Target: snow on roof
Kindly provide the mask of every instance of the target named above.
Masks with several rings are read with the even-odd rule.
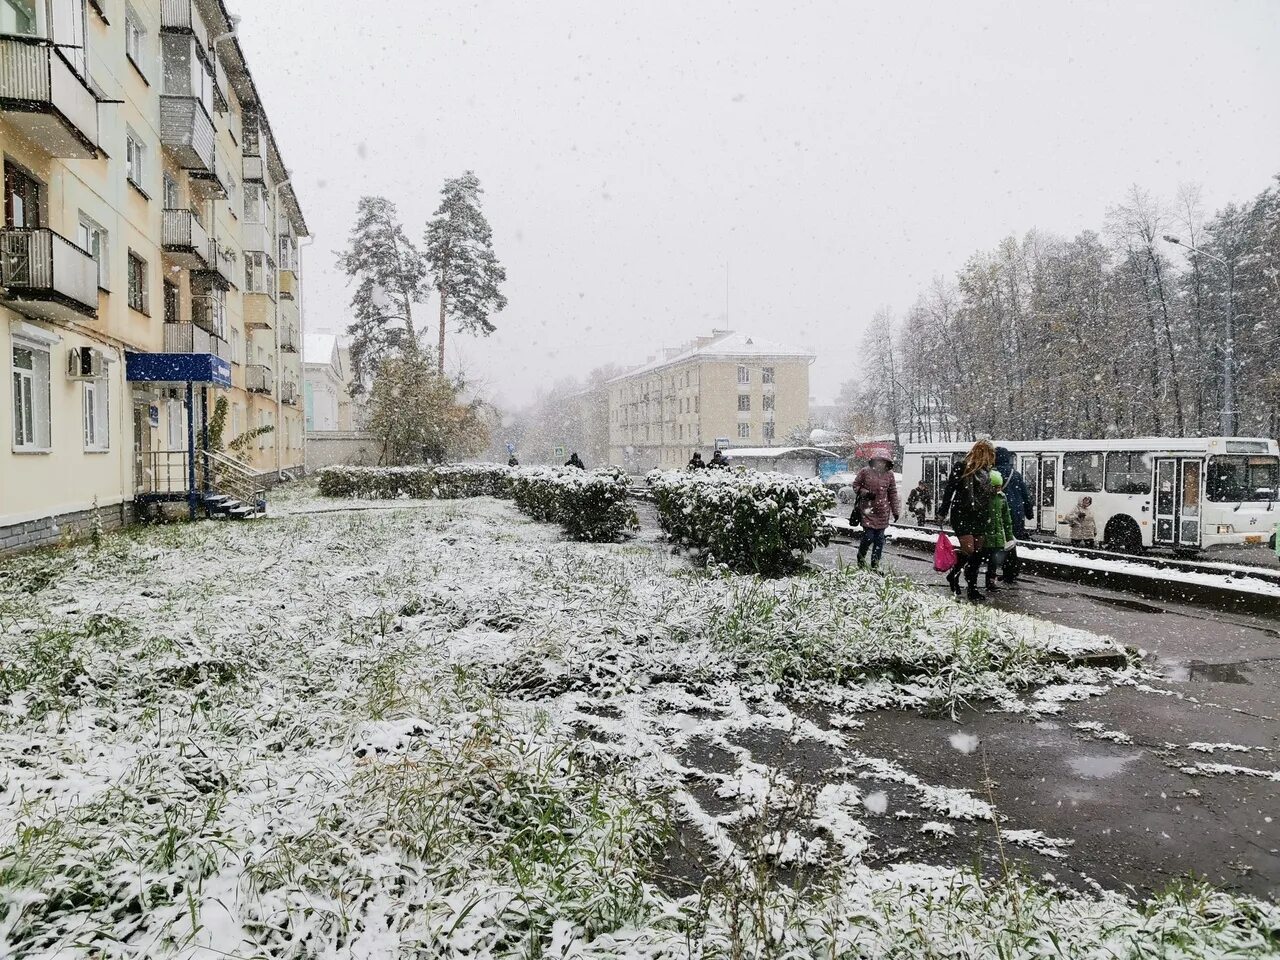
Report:
[[[322,334],[306,333],[304,337],[304,364],[329,364],[333,362],[334,356],[334,351],[337,346],[337,336],[332,334]]]
[[[728,458],[757,459],[774,459],[799,456],[811,456],[836,457],[835,453],[821,448],[801,446],[797,447],[736,448],[727,449],[722,451]]]
[[[816,354],[808,349],[795,347],[743,333],[729,331],[719,333],[700,346],[689,345],[679,352],[653,361],[612,379],[609,383],[617,382],[695,359],[803,359],[811,362],[816,360]]]

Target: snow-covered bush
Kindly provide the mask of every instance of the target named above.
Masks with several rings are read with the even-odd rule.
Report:
[[[517,507],[538,521],[561,523],[570,539],[594,542],[614,542],[629,531],[638,529],[638,520],[628,501],[628,483],[625,473],[615,468],[598,469],[589,472],[573,468],[549,467],[530,467],[514,470],[512,478],[513,494]]]
[[[807,552],[828,542],[830,529],[824,512],[834,504],[834,499],[818,480],[776,473],[755,473],[652,471],[646,478],[655,498],[663,531],[674,541],[701,553],[707,560],[739,571],[773,575],[797,568]]]
[[[452,499],[482,496],[509,497],[511,469],[503,465],[481,463],[431,466],[369,467],[365,466],[335,466],[323,468],[318,474],[319,491],[324,496],[369,499]]]

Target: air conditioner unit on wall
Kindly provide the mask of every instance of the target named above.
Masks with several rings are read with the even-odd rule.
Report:
[[[107,361],[105,355],[98,349],[86,346],[72,347],[68,351],[67,377],[73,380],[89,380],[102,378],[106,375]]]

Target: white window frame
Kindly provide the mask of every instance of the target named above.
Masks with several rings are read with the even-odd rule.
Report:
[[[106,377],[82,382],[82,407],[85,451],[95,453],[110,451],[110,411],[109,382]]]
[[[762,426],[762,437],[766,440],[773,440],[776,436],[775,425],[773,421],[766,421]]]
[[[98,268],[98,277],[97,284],[100,289],[106,291],[110,290],[109,270],[110,264],[109,252],[110,248],[108,231],[81,210],[79,217],[77,243],[94,258]],[[95,237],[97,242],[95,251]]]
[[[131,249],[128,251],[127,296],[129,308],[149,316],[149,263],[135,251]],[[140,305],[135,304],[133,297],[133,288],[132,277],[128,274],[132,273],[132,265],[135,260],[141,263]]]
[[[51,419],[51,353],[49,345],[14,336],[10,350],[11,381],[14,403],[12,416],[14,428],[11,432],[12,450],[21,453],[48,453],[51,449],[52,426]],[[22,350],[31,353],[31,369],[18,367],[17,350]],[[22,411],[30,409],[29,425]]]
[[[739,394],[737,408],[738,412],[751,412],[751,399],[750,394]]]
[[[173,450],[185,450],[187,446],[185,406],[182,400],[170,399],[167,404],[166,422],[168,449]]]
[[[750,383],[750,371],[748,367],[740,364],[737,368],[737,382],[741,385]]]
[[[751,436],[749,423],[738,423],[738,439],[750,439]]]
[[[130,126],[126,128],[126,170],[128,181],[137,188],[145,193],[144,185],[147,149],[141,138]]]
[[[126,3],[124,28],[125,38],[125,50],[127,57],[144,77],[146,76],[145,47],[148,32],[143,24],[142,19],[131,4]]]
[[[761,372],[762,384],[773,384],[775,381],[775,367],[763,367]]]
[[[767,394],[762,397],[763,411],[773,411],[775,408],[775,397],[771,394]]]

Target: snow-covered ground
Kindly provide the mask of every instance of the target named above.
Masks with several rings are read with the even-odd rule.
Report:
[[[997,798],[933,783],[857,748],[858,711],[884,706],[943,711],[979,701],[990,708],[1040,714],[1134,680],[1135,673],[1072,664],[1079,654],[1115,648],[1110,640],[932,597],[902,581],[846,570],[771,581],[704,574],[650,539],[610,547],[572,544],[498,500],[348,504],[292,490],[275,497],[269,520],[157,528],[0,565],[0,957],[599,957],[1048,955],[1117,957],[1175,942],[1186,956],[1274,949],[1280,911],[1195,888],[1143,906],[919,862],[876,869],[864,862],[870,819],[888,808],[867,777],[901,786],[929,814],[928,838],[976,823],[1049,857],[1070,857],[1070,844],[1001,818]],[[809,796],[741,743],[755,729],[840,748],[847,759],[833,782]],[[684,898],[652,883],[657,854],[676,832],[690,833],[709,853],[706,885]],[[733,757],[728,774],[693,760],[695,743]],[[797,868],[811,883],[782,882]]]

